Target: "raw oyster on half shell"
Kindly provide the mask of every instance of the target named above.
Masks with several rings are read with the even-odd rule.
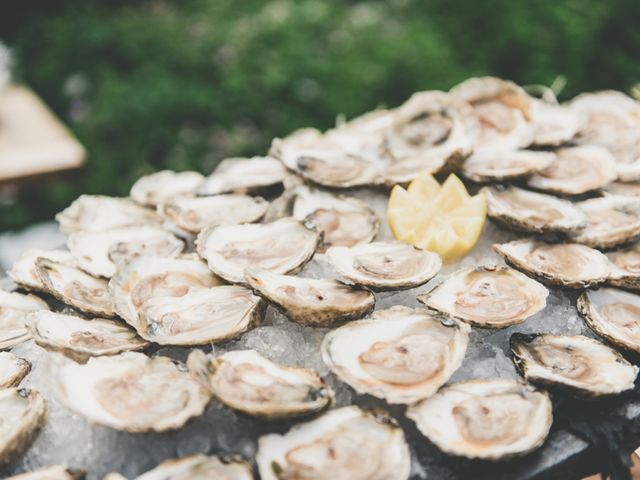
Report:
[[[207,177],[197,190],[197,195],[216,195],[224,193],[246,193],[260,191],[280,185],[289,174],[281,162],[271,157],[254,157],[250,158],[232,158],[222,161],[217,167],[212,174]]]
[[[42,283],[37,273],[36,262],[37,258],[43,258],[68,265],[73,266],[78,266],[75,257],[67,250],[52,250],[30,249],[23,252],[13,264],[11,270],[7,272],[13,281],[21,287],[29,290],[46,291],[45,287]]]
[[[31,389],[8,388],[0,390],[0,465],[14,461],[16,457],[24,452],[34,438],[36,434],[46,421],[47,415],[47,403],[38,391]]]
[[[248,462],[236,457],[232,457],[198,454],[177,459],[167,460],[151,470],[135,478],[135,480],[253,480],[252,467]],[[117,474],[111,474],[102,480],[127,480]]]
[[[461,170],[462,175],[470,180],[480,183],[493,182],[502,182],[530,176],[547,168],[555,159],[555,155],[550,152],[523,150],[506,150],[486,148],[477,150],[463,163]]]
[[[193,171],[189,171],[177,172],[169,170],[164,170],[140,177],[134,184],[130,191],[131,198],[138,203],[145,206],[154,207],[162,203],[181,197],[185,197],[193,196],[197,187],[203,182],[204,178],[200,173]]]
[[[587,223],[584,229],[572,235],[573,241],[595,248],[611,248],[627,242],[640,234],[640,198],[613,196],[608,196],[583,201],[576,204],[587,214]]]

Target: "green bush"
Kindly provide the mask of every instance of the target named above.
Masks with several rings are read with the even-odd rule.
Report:
[[[564,99],[584,90],[611,88],[627,90],[640,79],[640,31],[635,23],[640,16],[640,3],[636,0],[538,0],[526,1],[400,0],[356,2],[320,0],[203,0],[115,2],[83,0],[59,1],[15,2],[0,15],[0,39],[12,46],[17,60],[16,77],[33,87],[69,125],[90,153],[87,169],[80,176],[24,186],[13,203],[0,206],[0,229],[15,228],[50,217],[82,192],[126,195],[135,177],[161,168],[210,170],[224,157],[265,153],[272,138],[302,126],[331,127],[338,113],[351,117],[381,105],[396,105],[418,89],[445,89],[470,76],[494,74],[522,83],[550,83],[560,74],[568,79]]]

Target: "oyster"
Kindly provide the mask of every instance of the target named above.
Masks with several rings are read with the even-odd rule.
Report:
[[[155,296],[142,303],[137,312],[137,320],[131,324],[141,337],[159,344],[174,345],[200,345],[220,342],[235,337],[261,323],[264,304],[261,299],[246,288],[234,285],[226,285],[209,288],[190,288],[188,292],[178,297],[172,296]]]
[[[266,269],[278,274],[294,273],[300,270],[312,257],[320,240],[319,234],[313,228],[308,228],[301,222],[291,218],[285,218],[269,224],[250,224],[230,226],[221,226],[203,230],[198,236],[196,243],[198,253],[208,264],[210,269],[219,276],[233,283],[243,282],[245,268],[249,267]]]
[[[392,185],[412,181],[421,171],[435,174],[447,171],[456,170],[465,158],[470,155],[480,128],[478,120],[473,116],[470,106],[445,92],[435,91],[427,91],[414,94],[394,112],[393,126],[385,134],[385,146],[394,160],[384,171],[385,182]]]
[[[634,244],[632,246],[614,251],[606,254],[612,265],[610,274],[607,283],[611,285],[637,290],[640,289],[640,244]]]
[[[130,195],[133,200],[142,205],[154,207],[161,204],[179,197],[188,196],[193,196],[196,190],[204,180],[204,176],[197,172],[193,171],[189,171],[177,172],[169,170],[162,170],[139,178],[131,188]]]
[[[470,78],[449,91],[453,96],[471,104],[473,108],[473,115],[479,120],[481,127],[476,147],[483,148],[487,147],[514,150],[530,145],[534,139],[534,129],[531,120],[531,98],[522,88],[511,82],[492,77]]]
[[[46,291],[45,287],[38,276],[35,263],[38,258],[45,258],[53,261],[72,266],[76,265],[75,257],[67,250],[52,250],[30,249],[23,252],[14,263],[8,274],[14,282],[25,289],[42,291]]]
[[[613,344],[632,351],[640,352],[640,295],[613,288],[602,288],[597,290],[589,290],[582,293],[577,302],[577,307],[580,314],[593,331]]]
[[[245,193],[259,191],[277,186],[282,183],[289,174],[284,166],[277,159],[270,157],[254,157],[252,158],[232,158],[222,161],[211,175],[207,177],[197,189],[197,195],[216,195],[224,193]]]
[[[488,215],[497,222],[517,230],[539,234],[554,233],[569,233],[579,231],[587,225],[587,218],[585,213],[571,202],[552,196],[512,187],[502,190],[491,188],[485,188],[484,191],[487,199]]]
[[[7,478],[6,480],[83,480],[86,474],[83,470],[71,469],[61,465],[42,468],[31,472],[18,475]]]
[[[502,244],[495,244],[494,248],[509,264],[548,285],[555,285],[570,288],[583,288],[605,282],[610,272],[610,265],[606,256],[597,250],[578,244],[571,243],[551,244],[525,239]]]
[[[355,406],[349,406],[331,411],[312,421],[296,425],[284,435],[274,434],[265,435],[259,439],[256,461],[262,480],[295,479],[307,478],[333,480],[405,480],[409,478],[410,468],[410,452],[402,431],[391,417],[384,412],[363,410]]]
[[[286,190],[269,213],[269,217],[280,217],[290,215],[308,225],[313,225],[323,234],[322,249],[328,248],[332,246],[350,246],[367,243],[374,239],[380,227],[380,223],[376,213],[364,203],[354,198],[343,196],[339,196],[303,185]]]
[[[527,182],[528,186],[534,189],[562,195],[578,195],[605,187],[617,178],[615,159],[606,149],[595,146],[578,146],[559,149],[555,152],[556,158],[548,167],[530,177]]]
[[[176,257],[184,250],[184,243],[168,231],[157,227],[147,226],[114,229],[104,232],[79,232],[71,234],[68,239],[68,248],[76,258],[80,268],[93,275],[109,278],[115,273],[117,264],[130,262],[135,256],[144,255],[151,255],[169,257]]]
[[[547,334],[524,334],[516,333],[511,336],[510,342],[514,363],[519,371],[527,381],[547,385],[561,386],[581,395],[596,396],[618,394],[634,388],[634,382],[638,373],[638,368],[628,362],[616,351],[596,340],[582,336],[570,336]]]
[[[197,257],[193,258],[186,256],[178,258],[167,258],[148,256],[139,256],[120,268],[109,282],[109,290],[117,313],[130,324],[135,326],[138,322],[138,310],[150,299],[156,297],[182,297],[192,289],[202,287],[207,288],[220,285],[224,283],[210,271],[204,262]]]
[[[558,146],[567,143],[572,140],[585,123],[585,116],[579,112],[565,105],[559,105],[540,100],[534,99],[531,103],[531,115],[534,126],[534,144],[540,146]]]
[[[113,355],[130,350],[139,350],[149,345],[131,329],[121,322],[107,319],[97,318],[86,320],[77,316],[47,311],[42,311],[29,314],[29,327],[36,343],[47,350],[58,351],[79,362],[85,362],[91,356]]]
[[[522,150],[506,150],[485,148],[477,150],[462,164],[461,173],[467,178],[477,183],[494,182],[501,182],[528,176],[541,171],[549,167],[556,157],[553,153],[549,152]]]
[[[327,252],[327,257],[330,263],[343,279],[358,285],[364,285],[378,290],[411,288],[421,285],[427,282],[439,272],[442,265],[441,257],[436,253],[418,249],[402,242],[378,242],[351,247],[331,247]]]
[[[201,350],[195,350],[190,355],[187,364],[191,372],[203,381],[219,401],[231,408],[253,416],[271,419],[303,415],[321,411],[333,403],[334,395],[332,390],[315,371],[299,367],[290,367],[279,365],[267,359],[254,350],[239,350],[231,351],[215,357],[205,355]]]
[[[41,299],[33,295],[26,295],[15,292],[9,292],[0,289],[0,350],[7,349],[30,339],[31,335],[26,324],[28,313],[41,310],[49,310],[48,305]]]
[[[159,225],[164,221],[156,212],[143,207],[128,199],[96,195],[82,195],[68,207],[56,215],[56,219],[59,223],[61,231],[67,234],[82,231],[102,231],[130,226],[149,225]]]
[[[359,393],[383,398],[390,403],[412,403],[432,395],[446,382],[463,361],[467,347],[470,328],[466,324],[434,314],[424,309],[414,309],[402,306],[397,306],[389,309],[376,311],[370,318],[351,322],[326,334],[322,346],[323,360],[333,373]]]
[[[35,436],[37,432],[46,421],[47,413],[47,405],[45,399],[35,390],[12,388],[0,389],[0,465],[13,461],[19,455],[27,448]]]
[[[39,277],[45,287],[46,291],[64,303],[84,312],[91,314],[110,317],[115,316],[114,306],[110,297],[106,280],[94,277],[77,268],[43,258],[38,258],[36,262],[36,269]]]
[[[432,397],[410,407],[407,411],[407,417],[413,420],[424,435],[446,453],[460,456],[490,460],[500,460],[528,453],[540,447],[544,442],[549,432],[552,422],[552,405],[547,393],[536,390],[532,387],[513,380],[493,379],[495,380],[475,380],[447,385]]]
[[[116,356],[93,357],[85,364],[80,364],[60,356],[53,357],[52,379],[58,399],[68,408],[91,422],[130,432],[157,432],[181,428],[189,418],[202,414],[211,397],[206,389],[182,367],[166,357],[148,358],[144,353],[126,352]]]
[[[199,454],[196,454],[178,459],[165,461],[153,469],[136,478],[135,480],[253,480],[253,475],[251,465],[247,462],[239,458]],[[120,475],[106,478],[103,480],[120,480]]]
[[[0,389],[3,389],[15,386],[20,383],[23,378],[29,373],[31,366],[30,362],[28,360],[18,357],[12,353],[8,352],[0,352]]]
[[[585,228],[572,236],[573,241],[595,248],[610,248],[627,242],[640,234],[640,198],[613,196],[589,199],[577,204],[587,214],[587,224]]]
[[[316,279],[277,274],[263,269],[247,269],[245,279],[249,286],[270,302],[274,303],[292,320],[302,324],[314,326],[332,326],[339,322],[361,317],[372,310],[375,304],[375,296],[368,290],[347,285],[331,279]]]
[[[434,310],[447,314],[478,327],[493,328],[502,328],[521,323],[543,309],[549,292],[544,286],[521,273],[506,266],[487,265],[473,268],[468,268],[457,271],[427,294],[418,296],[418,300]]]
[[[252,223],[259,221],[264,215],[267,210],[269,203],[260,197],[255,197],[239,194],[223,194],[214,196],[191,198],[179,198],[159,205],[158,211],[171,222],[180,228],[193,233],[197,233],[206,228],[226,224]]]

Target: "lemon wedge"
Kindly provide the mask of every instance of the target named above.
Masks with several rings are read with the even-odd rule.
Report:
[[[445,262],[466,254],[471,250],[479,239],[486,217],[486,200],[483,194],[470,196],[461,180],[452,173],[441,186],[429,173],[422,173],[405,189],[398,185],[393,188],[388,202],[387,215],[390,228],[395,238],[414,245],[419,248],[439,253]]]

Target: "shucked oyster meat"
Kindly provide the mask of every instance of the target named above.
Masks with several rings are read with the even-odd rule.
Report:
[[[555,155],[550,152],[523,150],[505,150],[488,148],[476,150],[462,165],[461,172],[466,178],[478,183],[506,181],[526,177],[546,169],[555,159]]]
[[[597,290],[587,290],[578,298],[577,305],[578,311],[590,328],[600,336],[613,344],[632,351],[640,352],[640,295],[613,288],[601,288]]]
[[[139,205],[129,199],[94,195],[82,195],[68,207],[56,215],[61,231],[67,234],[82,231],[104,231],[116,228],[144,225],[160,225],[163,220],[156,212]]]
[[[147,342],[143,340],[130,328],[120,321],[98,318],[87,320],[77,316],[47,311],[33,312],[28,318],[30,330],[37,344],[47,350],[58,351],[79,362],[85,362],[90,356],[112,355],[131,350],[139,350],[147,346]]]
[[[584,244],[594,248],[611,248],[629,241],[640,234],[640,198],[613,196],[607,196],[583,201],[577,204],[587,214],[587,224],[585,228],[573,235],[573,241]]]
[[[29,290],[47,291],[45,287],[38,276],[35,262],[39,258],[45,258],[57,262],[73,266],[77,265],[75,258],[68,250],[52,250],[30,249],[23,252],[14,263],[11,269],[8,273],[12,280],[20,286]]]
[[[492,77],[470,78],[450,90],[453,96],[469,103],[473,108],[473,115],[479,120],[481,127],[476,147],[483,148],[509,149],[513,150],[526,147],[534,141],[534,129],[531,121],[531,98],[522,88],[511,82]]]
[[[211,175],[197,188],[197,195],[216,195],[224,193],[246,193],[264,190],[277,186],[282,183],[289,174],[280,161],[271,157],[255,157],[251,158],[232,158],[222,161]]]
[[[47,403],[37,390],[10,388],[6,389],[0,389],[0,465],[11,462],[27,448],[35,436],[37,432],[46,421],[47,413]]]
[[[377,242],[351,247],[340,246],[331,248],[326,252],[328,260],[334,269],[338,272],[342,279],[354,284],[367,286],[377,290],[412,288],[425,283],[435,276],[439,271],[442,265],[441,257],[436,253],[418,249],[404,242]]]
[[[484,191],[487,199],[488,215],[494,220],[502,224],[517,230],[540,234],[545,233],[568,233],[580,231],[587,225],[587,216],[581,209],[569,201],[552,196],[529,191],[515,187],[510,187],[503,190],[495,188],[485,188]]]
[[[278,274],[294,273],[300,270],[313,255],[320,239],[319,234],[314,229],[308,228],[300,221],[290,218],[285,218],[269,224],[249,224],[230,226],[221,226],[204,230],[199,235],[196,241],[198,254],[206,261],[213,272],[232,283],[243,283],[245,270],[249,267],[266,269]]]
[[[265,435],[259,439],[256,461],[262,480],[297,479],[332,480],[405,480],[409,478],[410,468],[410,452],[402,431],[393,420],[383,412],[363,410],[356,406],[349,406],[331,411],[312,421],[296,425],[284,435],[274,434]]]
[[[530,382],[563,387],[579,394],[593,397],[620,393],[632,389],[639,369],[628,362],[616,351],[596,340],[582,336],[568,336],[548,334],[526,334],[514,333],[510,341],[514,364],[521,374]]]
[[[0,350],[7,349],[31,339],[31,334],[28,329],[27,324],[27,317],[29,313],[41,310],[49,310],[48,305],[42,300],[34,295],[26,295],[16,292],[9,292],[0,289]]]
[[[45,287],[46,291],[64,303],[84,312],[91,314],[110,317],[115,316],[114,306],[108,290],[108,284],[106,280],[94,277],[77,268],[43,258],[38,258],[36,262],[36,269],[39,277]]]
[[[165,357],[148,358],[144,353],[126,352],[117,356],[93,357],[84,366],[61,356],[52,357],[52,379],[58,399],[68,408],[91,422],[130,432],[157,432],[180,428],[189,419],[202,413],[210,399],[208,391],[182,367]]]
[[[168,460],[149,471],[135,478],[135,480],[253,480],[253,475],[251,465],[240,458],[198,454],[178,459]],[[117,474],[110,474],[102,480],[127,480]]]
[[[331,405],[334,397],[333,391],[314,370],[297,367],[290,367],[279,365],[267,359],[254,350],[239,350],[231,351],[215,357],[205,355],[201,350],[196,350],[191,353],[187,364],[191,372],[206,385],[217,399],[229,407],[249,415],[271,419],[303,415],[317,412]]]
[[[14,354],[10,352],[0,352],[0,389],[3,389],[15,386],[29,373],[31,366],[29,361],[23,358],[18,357]]]
[[[330,332],[325,336],[322,346],[323,360],[333,373],[361,394],[368,394],[384,399],[390,403],[413,403],[436,392],[462,363],[467,347],[470,328],[466,324],[432,313],[425,309],[414,309],[402,306],[397,306],[389,309],[376,311],[370,318],[352,322]]]
[[[476,380],[452,384],[444,387],[432,397],[410,407],[407,411],[407,417],[415,421],[420,431],[443,451],[453,455],[490,460],[500,460],[528,453],[540,447],[548,435],[552,422],[552,405],[548,395],[522,383],[511,380],[497,379],[493,380]]]
[[[582,288],[604,283],[608,278],[611,268],[607,257],[599,251],[580,244],[570,243],[549,244],[528,239],[522,239],[503,244],[495,244],[494,249],[511,265],[546,284],[570,288]]]
[[[144,255],[153,255],[163,257],[176,257],[184,250],[184,242],[166,230],[151,226],[142,226],[114,229],[104,232],[80,232],[71,234],[68,239],[68,247],[72,254],[76,257],[79,267],[92,275],[109,278],[115,273],[118,264],[130,262],[135,256]]]
[[[432,309],[452,316],[478,327],[495,328],[502,328],[521,323],[543,309],[549,292],[544,286],[516,270],[503,266],[490,265],[458,270],[427,294],[419,295],[417,299]]]
[[[142,205],[153,207],[179,197],[189,196],[193,196],[197,187],[203,182],[204,178],[200,173],[193,171],[189,171],[177,172],[169,170],[162,170],[139,178],[132,187],[130,193],[132,199]]]
[[[363,288],[349,286],[332,279],[319,279],[305,278],[288,275],[281,275],[262,269],[247,269],[245,279],[249,286],[270,302],[274,303],[278,307],[292,320],[302,324],[314,326],[331,326],[337,323],[363,316],[372,310],[375,304],[375,297],[370,291]]]
[[[213,196],[192,198],[188,197],[178,198],[159,205],[158,209],[160,214],[178,227],[192,233],[197,233],[206,228],[226,224],[252,223],[261,220],[267,209],[269,203],[260,197],[255,197],[239,194],[222,194]]]

